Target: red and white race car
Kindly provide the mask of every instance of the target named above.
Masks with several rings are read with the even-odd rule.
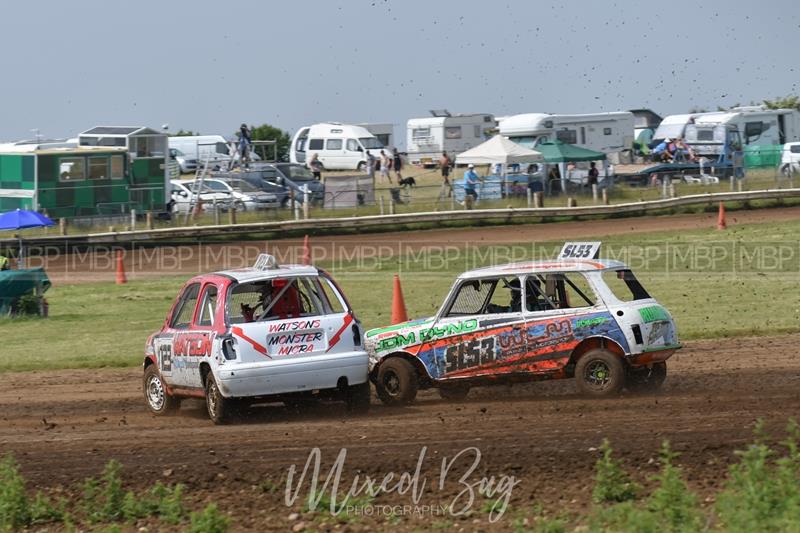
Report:
[[[362,345],[362,329],[342,292],[328,274],[312,266],[278,264],[272,256],[261,254],[254,267],[200,275],[189,280],[181,290],[161,329],[147,339],[144,361],[144,396],[149,409],[158,415],[177,410],[182,397],[205,397],[209,416],[216,423],[223,422],[242,405],[259,401],[276,400],[299,405],[328,395],[344,399],[351,410],[364,411],[369,407],[368,357]]]

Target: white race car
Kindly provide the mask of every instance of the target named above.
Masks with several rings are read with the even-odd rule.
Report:
[[[575,378],[580,391],[592,395],[616,393],[623,388],[658,388],[666,377],[666,360],[680,347],[674,322],[667,310],[651,297],[626,265],[618,261],[596,259],[600,243],[566,243],[557,260],[508,264],[465,272],[459,276],[438,312],[432,317],[367,331],[366,346],[370,356],[370,376],[382,401],[387,404],[406,404],[413,401],[419,388],[438,387],[442,397],[448,399],[464,398],[472,386],[546,379]]]

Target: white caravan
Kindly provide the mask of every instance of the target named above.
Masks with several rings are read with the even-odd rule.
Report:
[[[290,159],[292,163],[305,164],[316,153],[324,168],[330,170],[364,170],[366,163],[366,151],[370,151],[377,159],[384,147],[377,137],[361,126],[332,122],[315,124],[307,127],[300,128],[293,137],[290,149]]]
[[[497,126],[494,116],[486,113],[474,114],[462,114],[452,115],[446,110],[433,110],[430,117],[408,119],[407,126],[407,141],[406,148],[409,163],[427,166],[436,164],[445,150],[453,160],[460,153],[479,145],[489,138]]]
[[[654,135],[654,142],[669,138],[684,137],[687,124],[696,124],[700,126],[713,126],[718,125],[735,126],[740,134],[743,145],[777,145],[800,140],[800,112],[792,109],[768,109],[763,106],[742,106],[732,108],[728,111],[673,115],[665,117]]]
[[[529,113],[510,116],[501,121],[498,128],[500,134],[517,143],[533,150],[538,144],[555,140],[608,154],[627,150],[632,148],[634,132],[634,114],[626,111],[589,114],[555,114]]]

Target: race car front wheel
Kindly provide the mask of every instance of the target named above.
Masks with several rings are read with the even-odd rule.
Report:
[[[593,396],[603,396],[617,393],[622,390],[625,382],[625,369],[619,356],[604,349],[595,349],[587,352],[580,358],[575,368],[575,376],[579,392]]]
[[[180,400],[168,394],[167,387],[155,365],[150,365],[145,369],[143,381],[143,388],[145,400],[150,411],[156,415],[164,415],[177,411],[180,405]]]
[[[400,357],[392,357],[382,363],[378,371],[376,390],[378,396],[384,404],[393,406],[410,404],[414,401],[419,386],[417,373],[411,363]]]

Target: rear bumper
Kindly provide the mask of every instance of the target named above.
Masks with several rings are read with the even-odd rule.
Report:
[[[220,390],[225,397],[245,397],[266,396],[306,391],[332,389],[336,388],[340,379],[345,378],[349,386],[368,382],[368,357],[365,351],[340,354],[323,355],[253,363],[227,364],[214,370]]]
[[[676,350],[681,348],[681,345],[676,345],[667,347],[655,349],[640,353],[626,356],[626,361],[632,366],[636,367],[649,365],[665,361],[674,354]]]

